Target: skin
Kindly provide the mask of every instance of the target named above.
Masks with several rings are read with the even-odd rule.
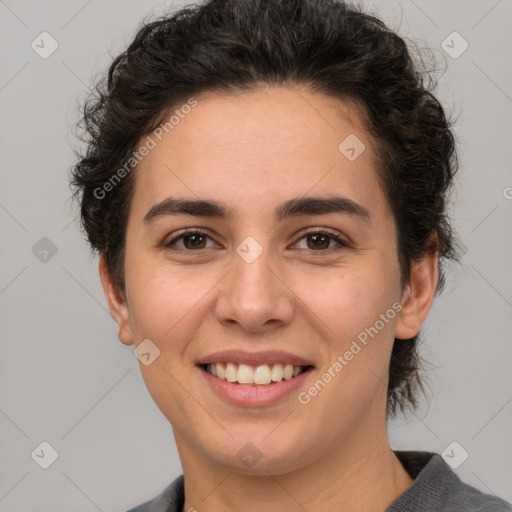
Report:
[[[383,511],[413,483],[389,446],[386,427],[386,395],[388,368],[394,337],[408,339],[417,334],[431,306],[438,277],[437,253],[413,264],[410,282],[401,289],[394,219],[378,180],[372,140],[363,127],[360,107],[299,88],[271,87],[237,95],[204,94],[197,97],[198,104],[139,164],[127,228],[125,265],[126,297],[112,284],[103,255],[100,259],[100,274],[109,307],[124,345],[138,344],[149,338],[160,349],[160,355],[150,366],[140,365],[142,375],[155,402],[172,425],[185,477],[185,510],[232,511],[300,511]],[[252,408],[234,405],[221,399],[206,384],[195,363],[201,357],[219,350],[242,349],[252,352],[278,348],[310,359],[316,367],[301,390],[306,390],[347,350],[358,334],[375,323],[395,302],[403,305],[401,310],[306,406],[298,402],[296,392],[273,405]],[[342,195],[365,207],[371,214],[370,224],[353,215],[326,214],[291,217],[276,223],[272,214],[278,204],[304,195],[319,197]],[[151,207],[169,197],[220,200],[237,213],[231,221],[186,215],[160,217],[147,227],[142,220]],[[333,239],[318,249],[304,233],[307,228],[334,231],[352,245],[341,248]],[[365,143],[366,150],[352,163],[337,148],[350,133]],[[182,238],[171,249],[162,246],[185,228],[200,228],[208,237],[199,240],[200,250]],[[250,235],[264,250],[250,265],[236,253],[235,248]],[[259,462],[248,468],[236,454],[249,441],[262,453]]]

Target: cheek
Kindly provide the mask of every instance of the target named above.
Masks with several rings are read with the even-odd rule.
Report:
[[[317,315],[330,330],[330,337],[334,338],[341,347],[348,337],[354,337],[367,327],[371,326],[392,306],[395,296],[394,290],[377,266],[371,265],[364,268],[339,269],[326,275],[312,274],[298,282],[293,288],[309,309]]]
[[[148,338],[155,342],[163,353],[172,353],[174,361],[177,353],[183,352],[186,340],[190,338],[201,323],[201,319],[209,302],[209,292],[213,293],[216,281],[214,273],[199,272],[193,269],[187,272],[164,265],[152,266],[132,265],[131,270],[127,261],[127,274],[130,278],[130,288],[132,292],[130,298],[130,316],[132,328],[136,341]]]
[[[355,267],[339,269],[328,277],[315,279],[310,275],[303,283],[304,287],[297,294],[303,297],[308,310],[315,314],[309,314],[310,319],[319,318],[314,327],[325,351],[322,371],[319,377],[323,382],[330,382],[326,386],[326,391],[314,406],[322,410],[322,415],[329,418],[338,423],[347,406],[353,411],[355,417],[360,417],[371,408],[375,398],[385,392],[385,383],[388,377],[388,365],[394,338],[394,325],[396,321],[396,311],[393,307],[396,295],[392,282],[395,277],[390,276],[390,268],[385,272],[382,264],[372,258],[368,258],[367,264]],[[316,393],[315,389],[304,391],[312,396]],[[317,388],[322,389],[323,384],[319,383]]]
[[[164,415],[178,425],[181,417],[188,418],[192,414],[196,403],[185,398],[183,384],[188,377],[190,371],[187,350],[204,320],[205,313],[210,306],[208,299],[208,290],[213,290],[216,281],[210,276],[200,276],[197,272],[185,275],[173,269],[160,267],[150,270],[140,268],[131,274],[132,293],[130,303],[130,320],[136,344],[148,338],[161,350],[158,358],[151,364],[147,366],[140,364],[141,373],[147,388],[153,399]]]
[[[326,279],[322,287],[318,286],[319,281],[310,277],[299,294],[304,297],[310,319],[321,318],[315,325],[321,346],[326,349],[322,368],[313,387],[301,390],[311,399],[311,406],[317,412],[314,416],[332,424],[347,425],[352,422],[356,424],[372,407],[376,399],[386,393],[389,360],[394,338],[394,326],[397,316],[394,291],[390,288],[388,276],[376,265],[360,271],[353,269],[340,271]],[[351,420],[346,419],[346,410],[351,410]],[[314,287],[308,286],[315,283]]]

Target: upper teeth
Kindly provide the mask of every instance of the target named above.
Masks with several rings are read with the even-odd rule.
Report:
[[[246,364],[226,363],[214,363],[206,365],[206,371],[212,375],[229,382],[237,382],[240,384],[259,384],[264,385],[269,384],[273,381],[278,382],[283,379],[288,380],[296,376],[302,371],[303,367],[290,364],[283,365],[279,364],[269,365],[265,364],[254,367]]]

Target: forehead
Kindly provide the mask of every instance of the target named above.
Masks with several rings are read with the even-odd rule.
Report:
[[[375,159],[372,142],[364,127],[363,110],[360,106],[299,88],[273,87],[265,89],[229,95],[210,92],[195,97],[196,107],[184,109],[167,131],[160,130],[159,137],[152,136],[156,144],[139,164],[136,174],[134,202],[149,207],[169,196],[226,197],[243,205],[255,197],[271,201],[304,195],[310,190],[316,194],[329,193],[336,187],[347,196],[357,196],[358,202],[371,203],[380,192],[376,183]],[[358,152],[364,147],[357,159],[350,160],[342,150],[346,150],[345,140],[360,145],[355,148]],[[176,104],[166,119],[181,108]]]
[[[197,104],[188,114],[173,118],[177,124],[162,134],[168,149],[179,150],[181,146],[188,149],[199,146],[209,151],[207,157],[220,159],[240,153],[245,157],[250,153],[255,157],[288,157],[306,155],[317,156],[319,152],[337,156],[340,138],[351,133],[357,133],[364,138],[363,108],[354,102],[348,102],[320,94],[314,94],[302,87],[269,87],[234,94],[206,92],[196,98]],[[175,105],[166,117],[180,110],[180,105]],[[201,156],[197,151],[189,156],[196,158]],[[260,147],[264,152],[258,151]]]

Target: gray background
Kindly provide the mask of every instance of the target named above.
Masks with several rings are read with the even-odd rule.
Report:
[[[0,269],[1,352],[0,369],[0,511],[122,511],[159,493],[181,470],[170,426],[155,406],[144,385],[132,348],[121,344],[106,305],[97,271],[97,259],[90,256],[78,230],[77,212],[69,198],[68,171],[74,160],[72,147],[80,147],[70,128],[78,118],[77,106],[91,86],[93,78],[106,70],[112,56],[126,47],[142,18],[183,4],[160,1],[94,0],[52,1],[0,0],[0,36],[2,52],[0,69],[1,161],[0,209],[2,262]],[[511,0],[447,1],[404,0],[375,3],[375,9],[402,35],[415,38],[419,45],[436,48],[437,59],[449,67],[440,80],[439,96],[450,112],[460,115],[456,130],[462,160],[453,209],[454,224],[467,249],[462,265],[451,269],[445,293],[437,299],[426,324],[423,356],[432,363],[428,374],[433,400],[416,413],[389,425],[392,448],[442,451],[455,440],[470,456],[456,471],[462,479],[480,489],[512,501],[512,381],[511,376],[512,334],[512,196],[511,149],[512,79],[510,62],[512,5]],[[49,32],[60,47],[44,60],[30,46],[43,30]],[[45,440],[58,452],[58,459],[47,469],[42,469],[30,455]],[[456,30],[470,45],[456,60],[445,53],[440,44]],[[47,237],[58,251],[53,255],[40,252],[48,245]],[[452,454],[460,458],[458,446]]]

